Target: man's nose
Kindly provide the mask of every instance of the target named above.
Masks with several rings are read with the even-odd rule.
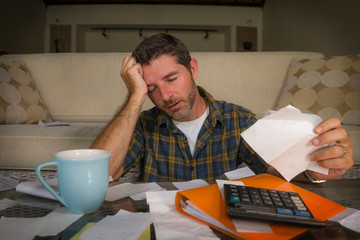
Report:
[[[161,86],[160,88],[159,86],[159,90],[162,100],[164,101],[168,101],[171,96],[170,90],[169,88],[165,86]]]

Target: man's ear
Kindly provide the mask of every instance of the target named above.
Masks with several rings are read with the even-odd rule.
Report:
[[[194,58],[192,58],[190,62],[190,67],[193,79],[196,80],[198,75],[198,63],[196,59]]]

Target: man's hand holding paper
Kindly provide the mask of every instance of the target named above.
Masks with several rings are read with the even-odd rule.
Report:
[[[309,155],[309,159],[313,162],[317,162],[321,166],[329,169],[327,176],[317,172],[311,173],[315,178],[327,180],[336,179],[340,177],[346,173],[353,165],[353,151],[350,145],[351,141],[348,133],[345,129],[341,127],[341,121],[336,118],[332,118],[324,121],[315,127],[314,132],[319,135],[312,140],[312,144],[315,146],[322,146],[333,142],[336,144],[326,148],[324,148]]]
[[[285,179],[289,181],[302,172],[306,170],[310,170],[313,177],[320,179],[331,179],[338,178],[351,168],[353,163],[352,156],[352,150],[350,147],[350,139],[347,132],[341,128],[341,124],[336,125],[335,121],[331,119],[322,122],[321,118],[311,114],[302,114],[301,111],[291,106],[289,106],[276,112],[270,114],[261,119],[241,135],[246,141],[264,160],[278,171]],[[345,148],[348,152],[342,157]]]

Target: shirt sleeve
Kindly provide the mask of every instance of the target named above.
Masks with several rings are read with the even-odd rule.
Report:
[[[128,152],[125,158],[123,166],[124,168],[124,174],[129,171],[132,167],[136,165],[140,162],[144,155],[145,138],[145,134],[143,130],[140,118],[138,119],[131,141],[129,145]]]

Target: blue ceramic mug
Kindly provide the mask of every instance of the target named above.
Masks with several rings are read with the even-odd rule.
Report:
[[[35,169],[35,172],[39,180],[46,189],[59,201],[71,211],[75,213],[90,213],[99,209],[105,199],[108,187],[109,177],[109,168],[110,152],[102,150],[90,149],[80,149],[76,150],[69,150],[56,153],[53,161],[49,161],[38,164]],[[46,166],[50,166],[51,165],[55,165],[57,169],[57,175],[59,194],[46,183],[41,174],[41,169]]]

